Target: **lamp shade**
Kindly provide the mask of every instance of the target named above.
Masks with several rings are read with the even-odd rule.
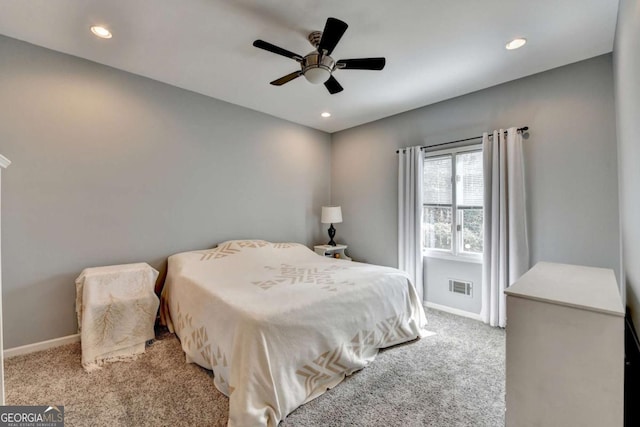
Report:
[[[327,224],[336,223],[342,223],[342,214],[340,206],[323,206],[322,209],[321,219],[321,223]]]

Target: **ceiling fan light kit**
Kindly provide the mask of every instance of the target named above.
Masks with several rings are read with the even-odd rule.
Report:
[[[312,52],[304,57],[301,64],[302,68],[302,72],[304,76],[310,83],[315,84],[325,83],[331,76],[331,74],[335,68],[335,62],[329,55],[322,55],[316,52]]]
[[[344,89],[333,76],[333,72],[338,69],[382,70],[386,62],[385,57],[372,58],[346,59],[336,61],[330,56],[348,27],[347,23],[332,17],[327,19],[324,31],[315,31],[309,34],[308,39],[315,49],[304,57],[292,52],[261,40],[254,41],[253,46],[281,55],[294,60],[300,64],[301,69],[273,81],[269,84],[277,86],[283,85],[303,75],[307,81],[313,84],[323,83],[331,95],[340,92]]]

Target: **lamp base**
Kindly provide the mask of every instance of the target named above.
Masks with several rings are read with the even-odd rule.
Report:
[[[337,245],[335,241],[333,239],[335,235],[336,230],[335,229],[333,226],[333,224],[330,224],[330,226],[328,230],[328,234],[330,238],[330,240],[328,243],[328,245],[332,246],[336,246]]]

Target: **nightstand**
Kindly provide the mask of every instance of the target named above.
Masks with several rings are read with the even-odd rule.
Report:
[[[76,307],[81,344],[81,362],[85,370],[90,371],[105,363],[130,358],[145,352],[145,342],[155,338],[154,325],[159,304],[159,300],[153,290],[159,273],[146,263],[131,264],[88,268],[84,269],[76,281]]]
[[[342,259],[350,261],[352,259],[344,253],[348,246],[346,245],[341,245],[339,244],[335,246],[327,245],[317,245],[313,247],[316,253],[323,256],[335,258]]]

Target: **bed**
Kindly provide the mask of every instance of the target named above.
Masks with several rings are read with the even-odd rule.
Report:
[[[260,240],[235,240],[225,242],[210,250],[180,253],[169,257],[167,277],[162,293],[161,322],[179,337],[188,361],[214,371],[214,385],[229,398],[229,426],[275,426],[297,407],[317,397],[372,361],[380,349],[426,336],[426,318],[415,289],[406,274],[396,269],[319,256],[305,246],[294,243],[272,243]]]

